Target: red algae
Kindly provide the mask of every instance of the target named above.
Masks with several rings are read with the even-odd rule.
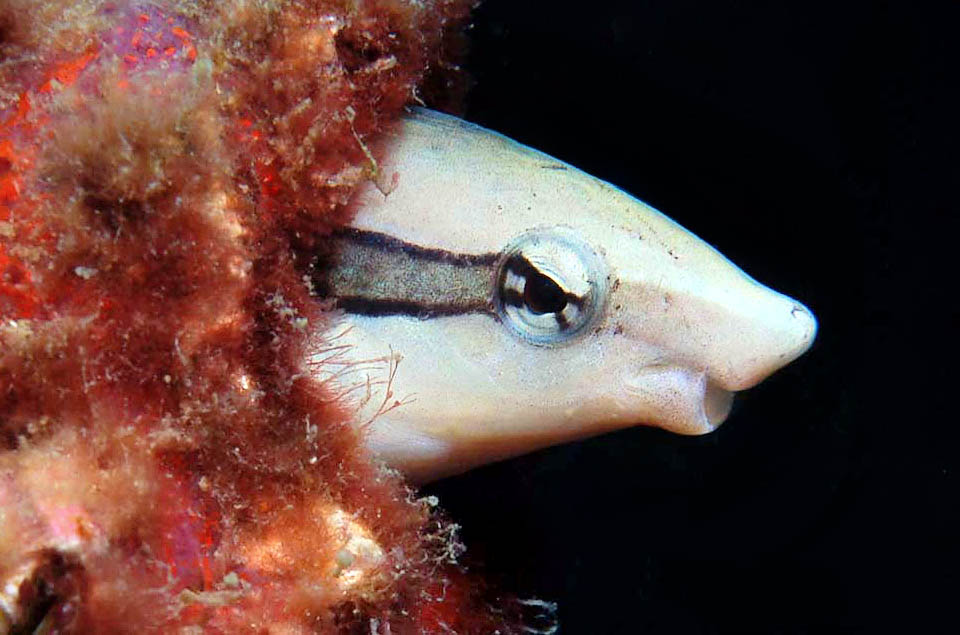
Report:
[[[431,69],[441,68],[441,44],[467,19],[470,1],[339,1],[20,2],[0,1],[0,448],[0,632],[217,632],[510,633],[513,628],[453,562],[456,550],[444,519],[366,453],[334,396],[305,369],[304,358],[329,318],[302,280],[295,253],[348,219],[344,208],[355,186],[376,177],[376,136],[396,119]]]

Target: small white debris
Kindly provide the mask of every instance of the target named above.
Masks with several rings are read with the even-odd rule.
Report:
[[[231,571],[224,576],[221,582],[225,587],[230,588],[239,588],[241,585],[239,577],[235,572]]]
[[[85,280],[89,279],[96,275],[99,271],[95,268],[82,266],[76,266],[74,270],[75,275]]]
[[[355,556],[349,550],[342,548],[337,551],[335,557],[336,563],[339,567],[344,568],[351,566],[355,560]]]

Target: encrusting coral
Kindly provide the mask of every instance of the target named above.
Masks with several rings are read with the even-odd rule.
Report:
[[[452,561],[458,549],[443,518],[365,452],[332,388],[315,381],[303,364],[328,313],[310,295],[297,258],[328,230],[349,220],[344,210],[355,185],[377,178],[375,139],[412,100],[427,74],[431,85],[442,85],[443,55],[470,10],[470,0],[278,0],[144,2],[0,1],[0,577],[0,632],[223,632],[508,633],[513,627]]]

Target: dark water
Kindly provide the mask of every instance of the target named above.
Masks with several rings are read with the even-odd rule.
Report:
[[[737,401],[729,422],[712,436],[685,439],[650,429],[633,429],[477,470],[428,488],[462,525],[470,552],[486,563],[489,576],[521,594],[560,602],[561,633],[727,633],[952,632],[946,617],[957,588],[957,420],[934,385],[955,375],[947,347],[927,343],[954,331],[959,321],[950,299],[956,284],[936,272],[954,259],[945,222],[956,206],[943,196],[957,176],[950,96],[957,56],[951,40],[959,12],[894,3],[618,2],[534,3],[488,0],[477,15],[470,68],[476,81],[466,118],[556,156],[616,184],[654,205],[715,246],[755,278],[808,304],[820,319],[820,336],[809,354]]]

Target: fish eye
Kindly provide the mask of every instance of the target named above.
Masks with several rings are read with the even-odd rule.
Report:
[[[495,281],[494,304],[501,322],[517,336],[531,344],[548,346],[565,343],[584,331],[602,314],[607,292],[604,261],[572,230],[561,226],[527,231],[508,245],[500,255]]]

